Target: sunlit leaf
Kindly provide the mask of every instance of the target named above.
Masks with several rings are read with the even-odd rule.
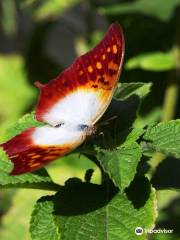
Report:
[[[133,125],[136,128],[142,128],[151,124],[155,123],[159,121],[162,115],[162,109],[159,107],[155,108],[152,111],[145,115],[139,115],[135,121]]]
[[[172,155],[178,158],[180,157],[180,121],[179,119],[177,120],[172,120],[168,122],[159,123],[159,124],[152,126],[149,127],[146,132],[144,136],[144,139],[150,143],[153,148],[157,151],[164,153],[166,155]]]
[[[137,165],[141,157],[141,150],[138,144],[136,143],[132,143],[134,144],[125,145],[121,147],[116,150],[112,151],[105,150],[101,150],[99,154],[98,159],[104,169],[104,171],[108,173],[110,177],[119,188],[123,190],[124,188],[128,186],[134,177],[136,170]]]
[[[132,96],[133,95],[137,95],[140,99],[146,96],[150,91],[152,84],[153,83],[149,83],[135,82],[136,83],[130,82],[132,83],[122,83],[118,84],[118,86],[115,92],[114,97],[117,100],[124,100]]]
[[[34,112],[25,115],[21,118],[15,123],[10,125],[10,127],[6,129],[4,135],[0,137],[1,142],[4,142],[10,139],[30,127],[33,127],[42,126],[46,123],[38,122],[35,118]]]
[[[34,12],[34,17],[38,19],[44,19],[50,17],[55,17],[62,13],[64,11],[68,8],[72,7],[79,2],[81,1],[79,0],[68,0],[64,1],[54,0],[47,0],[45,1],[39,5]]]
[[[44,240],[48,239],[49,240],[58,240],[60,239],[60,235],[58,230],[58,226],[56,224],[54,220],[54,217],[52,213],[53,211],[53,202],[49,201],[45,201],[43,202],[37,202],[37,203],[32,214],[31,223],[31,227],[30,229],[32,240],[37,240],[39,239]]]
[[[148,235],[144,232],[141,236],[137,236],[134,231],[137,226],[148,229],[152,229],[156,216],[155,194],[149,185],[149,192],[150,190],[148,197],[145,202],[140,208],[136,209],[125,194],[118,193],[106,204],[108,191],[101,186],[96,185],[89,183],[80,183],[82,182],[75,181],[70,183],[65,187],[63,191],[54,196],[40,199],[36,204],[32,216],[30,229],[32,240],[42,239],[46,240],[47,235],[49,240],[60,240],[58,239],[69,240],[71,239],[76,240],[80,239],[85,240],[90,238],[96,240],[94,239],[102,240],[106,239],[113,240],[119,239],[126,240],[138,239],[145,240]],[[85,212],[82,212],[83,208]]]
[[[134,177],[136,172],[137,165],[140,160],[142,155],[140,146],[136,143],[136,141],[143,132],[143,130],[141,129],[134,129],[127,137],[125,142],[115,150],[111,150],[97,149],[98,155],[97,153],[97,158],[104,170],[109,176],[110,178],[115,184],[117,186],[123,191],[130,184]]]
[[[123,144],[117,147],[116,149],[112,150],[108,150],[97,148],[97,158],[105,172],[109,175],[110,178],[115,184],[117,186],[123,191],[126,187],[128,187],[131,182],[133,179],[136,173],[136,169],[139,161],[140,161],[141,157],[142,156],[140,147],[136,142],[141,135],[142,135],[144,131],[141,127],[141,129],[136,128],[131,131],[126,138]]]
[[[174,69],[176,66],[176,60],[174,56],[172,51],[164,53],[165,52],[159,52],[142,54],[132,58],[126,62],[126,69],[131,70],[137,68],[141,68],[145,70],[154,71],[165,71]]]
[[[103,7],[101,10],[102,13],[112,15],[117,15],[125,13],[140,13],[154,17],[155,17],[161,20],[162,21],[168,21],[172,16],[176,7],[176,6],[180,5],[180,0],[171,0],[173,1],[165,0],[150,0],[152,1],[144,0],[137,0],[132,2],[119,4],[115,4],[107,7]]]

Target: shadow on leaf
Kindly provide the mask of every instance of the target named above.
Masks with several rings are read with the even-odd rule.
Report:
[[[130,186],[126,189],[126,193],[129,200],[131,201],[135,208],[139,208],[138,209],[144,206],[150,195],[151,190],[151,186],[147,178],[146,178],[142,176],[136,176],[132,182],[131,182]]]
[[[77,178],[72,178],[67,180],[65,186],[61,188],[59,192],[53,196],[49,196],[41,198],[38,202],[53,201],[54,215],[59,216],[74,216],[88,213],[93,212],[103,207],[108,205],[111,200],[116,196],[118,192],[118,188],[115,187],[112,182],[108,182],[105,184],[99,185],[88,182],[83,182]],[[147,178],[143,177],[137,177],[131,184],[126,191],[129,200],[131,201],[135,208],[140,208],[144,206],[150,195],[151,188]]]
[[[180,183],[179,179],[180,173],[180,163],[179,159],[173,158],[174,157],[170,157],[165,159],[158,165],[158,166],[155,173],[154,174],[151,181],[152,185],[157,189],[168,189],[166,188],[175,189],[180,189]]]
[[[103,121],[104,122],[108,124],[104,126],[99,127],[96,134],[93,139],[94,144],[95,144],[100,147],[106,149],[111,149],[115,148],[121,144],[122,143],[123,143],[129,133],[133,123],[136,118],[136,114],[140,103],[140,100],[138,96],[134,95],[125,100],[126,101],[119,101],[113,100],[110,105],[106,112],[97,125],[97,126],[102,124],[103,125]],[[108,119],[114,118],[112,117],[116,117],[116,118],[108,122]]]
[[[174,239],[179,239],[180,235],[179,221],[180,217],[180,213],[179,209],[180,203],[180,197],[178,197],[172,201],[169,205],[161,210],[162,212],[160,216],[160,219],[156,225],[157,230],[159,228],[164,229],[162,228],[169,229],[173,229],[173,233]]]
[[[54,205],[54,214],[57,215],[69,216],[81,214],[90,212],[100,208],[106,205],[113,197],[118,191],[116,187],[111,183],[106,184],[102,185],[93,184],[88,182],[83,182],[79,179],[77,178],[74,178],[67,180],[65,186],[55,195],[53,199]]]

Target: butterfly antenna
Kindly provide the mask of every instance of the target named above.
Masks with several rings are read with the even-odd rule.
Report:
[[[111,121],[117,118],[119,116],[114,116],[112,117],[111,117],[107,119],[106,120],[101,122],[97,124],[96,123],[96,127],[105,126],[103,125],[108,125],[110,122]]]
[[[40,89],[44,89],[42,88],[46,85],[41,84],[41,83],[37,81],[33,84]]]

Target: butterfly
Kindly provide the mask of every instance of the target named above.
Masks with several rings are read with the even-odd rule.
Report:
[[[38,82],[34,83],[40,90],[40,96],[35,111],[35,118],[41,122],[47,123],[47,125],[38,127],[31,127],[4,143],[0,145],[8,155],[13,164],[13,168],[10,174],[15,175],[31,172],[38,169],[52,161],[70,152],[81,144],[88,136],[94,132],[95,124],[99,120],[106,110],[110,103],[118,81],[121,71],[124,53],[124,39],[123,32],[119,24],[115,21],[109,28],[101,42],[93,49],[87,53],[77,58],[70,67],[65,70],[54,79],[44,85]]]

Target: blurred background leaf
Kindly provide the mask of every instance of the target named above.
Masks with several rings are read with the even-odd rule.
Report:
[[[145,0],[135,0],[137,1],[126,3],[118,4],[113,6],[107,7],[102,10],[103,13],[108,14],[115,14],[136,13],[140,13],[145,14],[150,16],[155,17],[162,21],[166,21],[170,20],[177,5],[180,5],[180,1],[178,0],[168,1],[170,0],[153,0],[149,1]]]
[[[7,1],[2,1],[2,26],[7,34],[8,35],[14,35],[17,31],[17,14],[16,10],[15,1],[13,0],[5,0]]]
[[[79,2],[81,1],[79,0],[68,0],[64,1],[54,0],[46,0],[42,2],[42,1],[27,0],[22,3],[22,6],[29,6],[33,4],[36,4],[37,7],[35,8],[33,14],[36,19],[41,20],[51,17],[50,18],[58,17],[59,15],[60,14],[68,8],[72,7]],[[37,5],[37,3],[39,3],[38,6]]]
[[[152,53],[148,53],[137,56],[128,60],[125,67],[129,70],[136,68],[141,68],[145,70],[154,71],[165,71],[175,69],[176,65],[176,60],[174,55],[173,57],[173,53],[171,50],[170,52],[164,53],[160,52]]]
[[[31,212],[32,212],[35,201],[42,196],[48,194],[52,193],[51,192],[45,191],[26,189],[22,189],[14,193],[14,194],[11,205],[7,213],[3,218],[1,224],[0,239],[7,240],[21,240],[19,239],[27,240],[31,240],[30,235],[28,229],[28,227],[30,219]]]
[[[114,97],[117,100],[124,100],[132,96],[132,95],[136,95],[141,99],[147,95],[150,91],[152,84],[153,83],[142,83],[136,82],[134,83],[130,82],[132,83],[119,83],[115,92]]]
[[[0,131],[2,136],[2,130],[6,128],[21,116],[31,105],[35,96],[35,90],[27,83],[26,73],[24,69],[24,61],[22,57],[17,55],[0,55]]]

